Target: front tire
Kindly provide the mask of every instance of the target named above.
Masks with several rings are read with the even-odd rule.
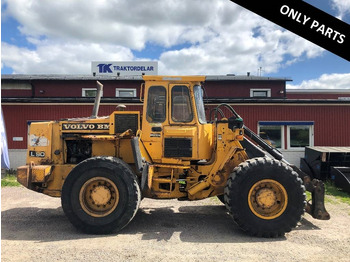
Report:
[[[305,202],[305,190],[301,180],[295,172],[287,165],[277,160],[264,158],[255,158],[241,163],[231,174],[225,189],[225,200],[226,206],[234,220],[242,229],[251,235],[262,237],[275,237],[282,236],[296,226],[304,212]]]
[[[122,229],[130,222],[137,212],[140,202],[141,193],[136,176],[125,162],[119,159],[111,157],[95,157],[86,160],[78,164],[70,173],[63,184],[61,200],[64,212],[72,224],[79,230],[86,233],[101,234],[116,232]]]
[[[225,206],[225,199],[224,195],[217,195],[217,197],[221,203],[223,203]]]

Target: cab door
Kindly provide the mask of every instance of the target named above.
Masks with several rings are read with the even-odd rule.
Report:
[[[141,139],[148,153],[154,162],[161,162],[162,157],[163,139],[163,125],[166,125],[168,121],[167,116],[167,105],[168,101],[167,82],[159,81],[150,81],[146,82],[145,93],[145,103],[143,109],[143,113],[142,130]]]
[[[197,138],[198,130],[193,102],[193,98],[189,84],[180,84],[170,84],[168,97],[170,102],[168,116],[169,121],[163,128],[163,152],[164,162],[169,161],[173,158],[174,159],[190,160],[198,158],[198,149]]]

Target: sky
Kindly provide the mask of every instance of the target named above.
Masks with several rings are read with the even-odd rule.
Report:
[[[1,0],[1,74],[91,74],[91,61],[158,61],[158,73],[162,75],[224,75],[228,74],[243,75],[247,74],[274,77],[289,78],[294,81],[288,83],[287,88],[315,88],[350,89],[350,62],[333,54],[228,0],[150,0],[146,1],[132,0]],[[305,0],[310,4],[350,24],[350,0]]]

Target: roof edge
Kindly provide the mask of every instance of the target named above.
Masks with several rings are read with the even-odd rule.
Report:
[[[95,76],[91,75],[80,75],[52,74],[5,74],[1,76],[1,80],[16,80],[20,81],[41,80],[138,80],[143,81],[143,76],[108,76],[109,75],[103,76],[99,75]],[[226,75],[205,75],[205,81],[292,81],[292,79],[288,78],[265,77],[261,76],[245,75],[233,75],[230,74]],[[193,77],[196,75],[190,75],[187,77]],[[156,75],[161,77],[164,75]],[[175,74],[174,77],[178,77]]]

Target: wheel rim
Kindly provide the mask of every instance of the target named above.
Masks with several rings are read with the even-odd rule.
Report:
[[[90,215],[94,217],[103,217],[108,215],[114,211],[118,204],[119,200],[119,193],[118,189],[114,183],[110,179],[103,177],[94,177],[85,182],[80,191],[79,198],[80,203],[83,210]]]
[[[268,220],[277,218],[284,212],[287,206],[288,200],[288,196],[285,188],[278,182],[274,180],[269,179],[265,179],[258,182],[253,185],[250,190],[248,196],[248,201],[250,210],[257,216],[260,218]]]

